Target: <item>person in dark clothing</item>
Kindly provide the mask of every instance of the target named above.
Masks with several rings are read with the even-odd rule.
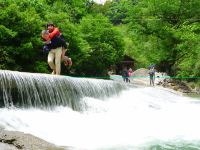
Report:
[[[58,36],[54,36],[51,40],[49,44],[46,45],[51,49],[54,49],[58,47],[64,47],[66,50],[67,46],[64,40]]]
[[[49,41],[47,42],[46,42],[45,46],[46,46],[48,50],[49,48],[48,57],[48,63],[50,67],[53,71],[52,74],[60,75],[61,69],[61,61],[62,47],[67,48],[67,46],[64,40],[58,36],[54,36],[50,41],[49,32],[48,30],[43,30],[42,33],[42,37],[45,41]],[[54,62],[54,58],[55,60],[55,65]]]
[[[128,82],[128,72],[127,68],[124,68],[122,71],[122,77],[124,82]]]
[[[46,41],[47,43],[53,38],[56,36],[60,37],[61,39],[65,41],[63,34],[60,32],[59,28],[58,28],[51,22],[47,24],[47,29],[49,32],[49,41]],[[65,66],[70,66],[72,65],[72,61],[71,58],[70,58],[66,56],[65,55],[65,54],[67,50],[67,49],[63,47],[62,52],[61,59],[64,63]],[[48,49],[47,45],[45,45],[43,51],[45,51],[43,52],[48,51]]]
[[[154,86],[155,78],[155,70],[153,66],[151,69],[150,67],[149,73],[150,81],[150,85]]]

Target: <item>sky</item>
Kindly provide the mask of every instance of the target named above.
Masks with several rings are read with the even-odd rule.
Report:
[[[100,4],[104,4],[106,0],[94,0],[95,2]]]

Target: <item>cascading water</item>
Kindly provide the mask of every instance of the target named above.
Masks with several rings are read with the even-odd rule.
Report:
[[[6,86],[16,85],[21,86],[17,97],[28,98],[39,98],[41,102],[44,106],[53,106],[54,103],[44,105],[43,101],[42,96],[51,97],[40,93],[40,89],[45,82],[59,83],[57,92],[67,85],[73,86],[78,94],[78,101],[85,104],[78,107],[85,107],[80,111],[74,110],[69,103],[63,103],[64,105],[59,105],[68,99],[60,96],[59,104],[54,98],[55,103],[54,109],[48,110],[37,107],[33,101],[29,102],[29,107],[0,108],[0,126],[8,130],[21,131],[32,134],[58,145],[75,147],[93,150],[174,150],[196,150],[200,149],[200,121],[198,120],[200,112],[199,100],[186,97],[177,94],[163,89],[149,87],[129,88],[117,82],[91,79],[78,79],[74,78],[58,77],[47,75],[37,75],[11,72],[5,72],[13,75],[1,77],[1,83],[4,87],[1,90],[6,102],[14,102],[13,92]],[[30,85],[32,86],[38,91],[38,96],[34,96],[32,91],[32,97],[20,92],[21,88],[24,91],[30,91]],[[22,107],[29,100],[23,100]],[[22,83],[29,86],[23,88]],[[77,96],[70,101],[75,101]],[[51,86],[53,84],[45,83]],[[50,92],[47,94],[56,94]],[[72,94],[67,97],[74,96]],[[40,83],[41,87],[38,87]],[[4,71],[1,75],[5,73]],[[62,92],[67,92],[67,90]]]
[[[109,81],[79,78],[74,78],[66,76],[54,76],[46,74],[40,74],[26,73],[10,71],[5,71],[1,70],[0,73],[0,81],[1,85],[0,90],[0,97],[1,105],[6,107],[15,106],[21,107],[50,108],[57,106],[68,106],[75,110],[79,110],[83,108],[84,104],[79,100],[84,97],[90,97],[99,98],[103,99],[112,95],[116,95],[122,90],[126,88],[124,85],[116,82]]]

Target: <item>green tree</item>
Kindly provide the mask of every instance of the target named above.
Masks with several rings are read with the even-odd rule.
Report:
[[[21,68],[21,70],[32,70],[33,65],[34,63],[32,62],[37,53],[36,49],[40,44],[38,39],[38,35],[40,35],[41,27],[42,22],[40,17],[37,13],[35,9],[31,6],[31,2],[27,8],[28,3],[27,6],[25,2],[26,1],[15,1],[9,0],[7,1],[0,1],[0,19],[1,23],[0,28],[0,37],[2,37],[0,40],[1,45],[3,50],[4,51],[9,55],[10,59],[15,60],[13,66],[21,66],[16,68],[17,69]]]
[[[107,71],[108,68],[119,60],[123,54],[124,48],[123,41],[119,33],[114,29],[112,25],[107,18],[102,15],[98,15],[92,16],[93,15],[88,15],[81,20],[80,25],[80,30],[82,33],[83,38],[89,43],[90,47],[90,51],[88,56],[81,65],[81,69],[85,71],[85,75],[95,75],[93,76],[100,75],[106,75]]]
[[[114,1],[110,2],[109,1],[105,3],[104,7],[107,8],[108,6],[107,12],[106,10],[105,14],[110,20],[114,25],[118,25],[122,23],[126,23],[127,14],[131,6],[132,2],[129,0],[112,0]]]
[[[196,8],[200,6],[200,1],[182,1],[176,0],[172,1],[158,0],[152,0],[148,1],[142,0],[134,4],[132,8],[129,12],[129,18],[130,22],[129,27],[129,32],[134,42],[138,47],[136,51],[136,57],[138,53],[145,59],[147,63],[155,63],[159,66],[162,71],[167,71],[172,74],[177,75],[184,75],[187,71],[187,75],[198,74],[197,71],[192,71],[188,69],[193,67],[195,62],[198,62],[197,52],[198,50],[198,44],[197,42],[199,39],[198,33],[199,29],[199,23],[198,19],[199,13],[199,9]],[[145,62],[144,66],[147,65]],[[196,65],[198,69],[198,65]]]

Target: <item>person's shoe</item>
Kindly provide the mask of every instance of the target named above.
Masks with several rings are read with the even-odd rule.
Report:
[[[50,74],[55,75],[56,74],[55,70],[52,70],[54,71]]]
[[[72,66],[72,62],[71,58],[68,58],[68,65],[71,66]]]
[[[65,66],[71,66],[72,65],[72,61],[71,58],[70,58],[66,56],[65,56],[63,60]]]

